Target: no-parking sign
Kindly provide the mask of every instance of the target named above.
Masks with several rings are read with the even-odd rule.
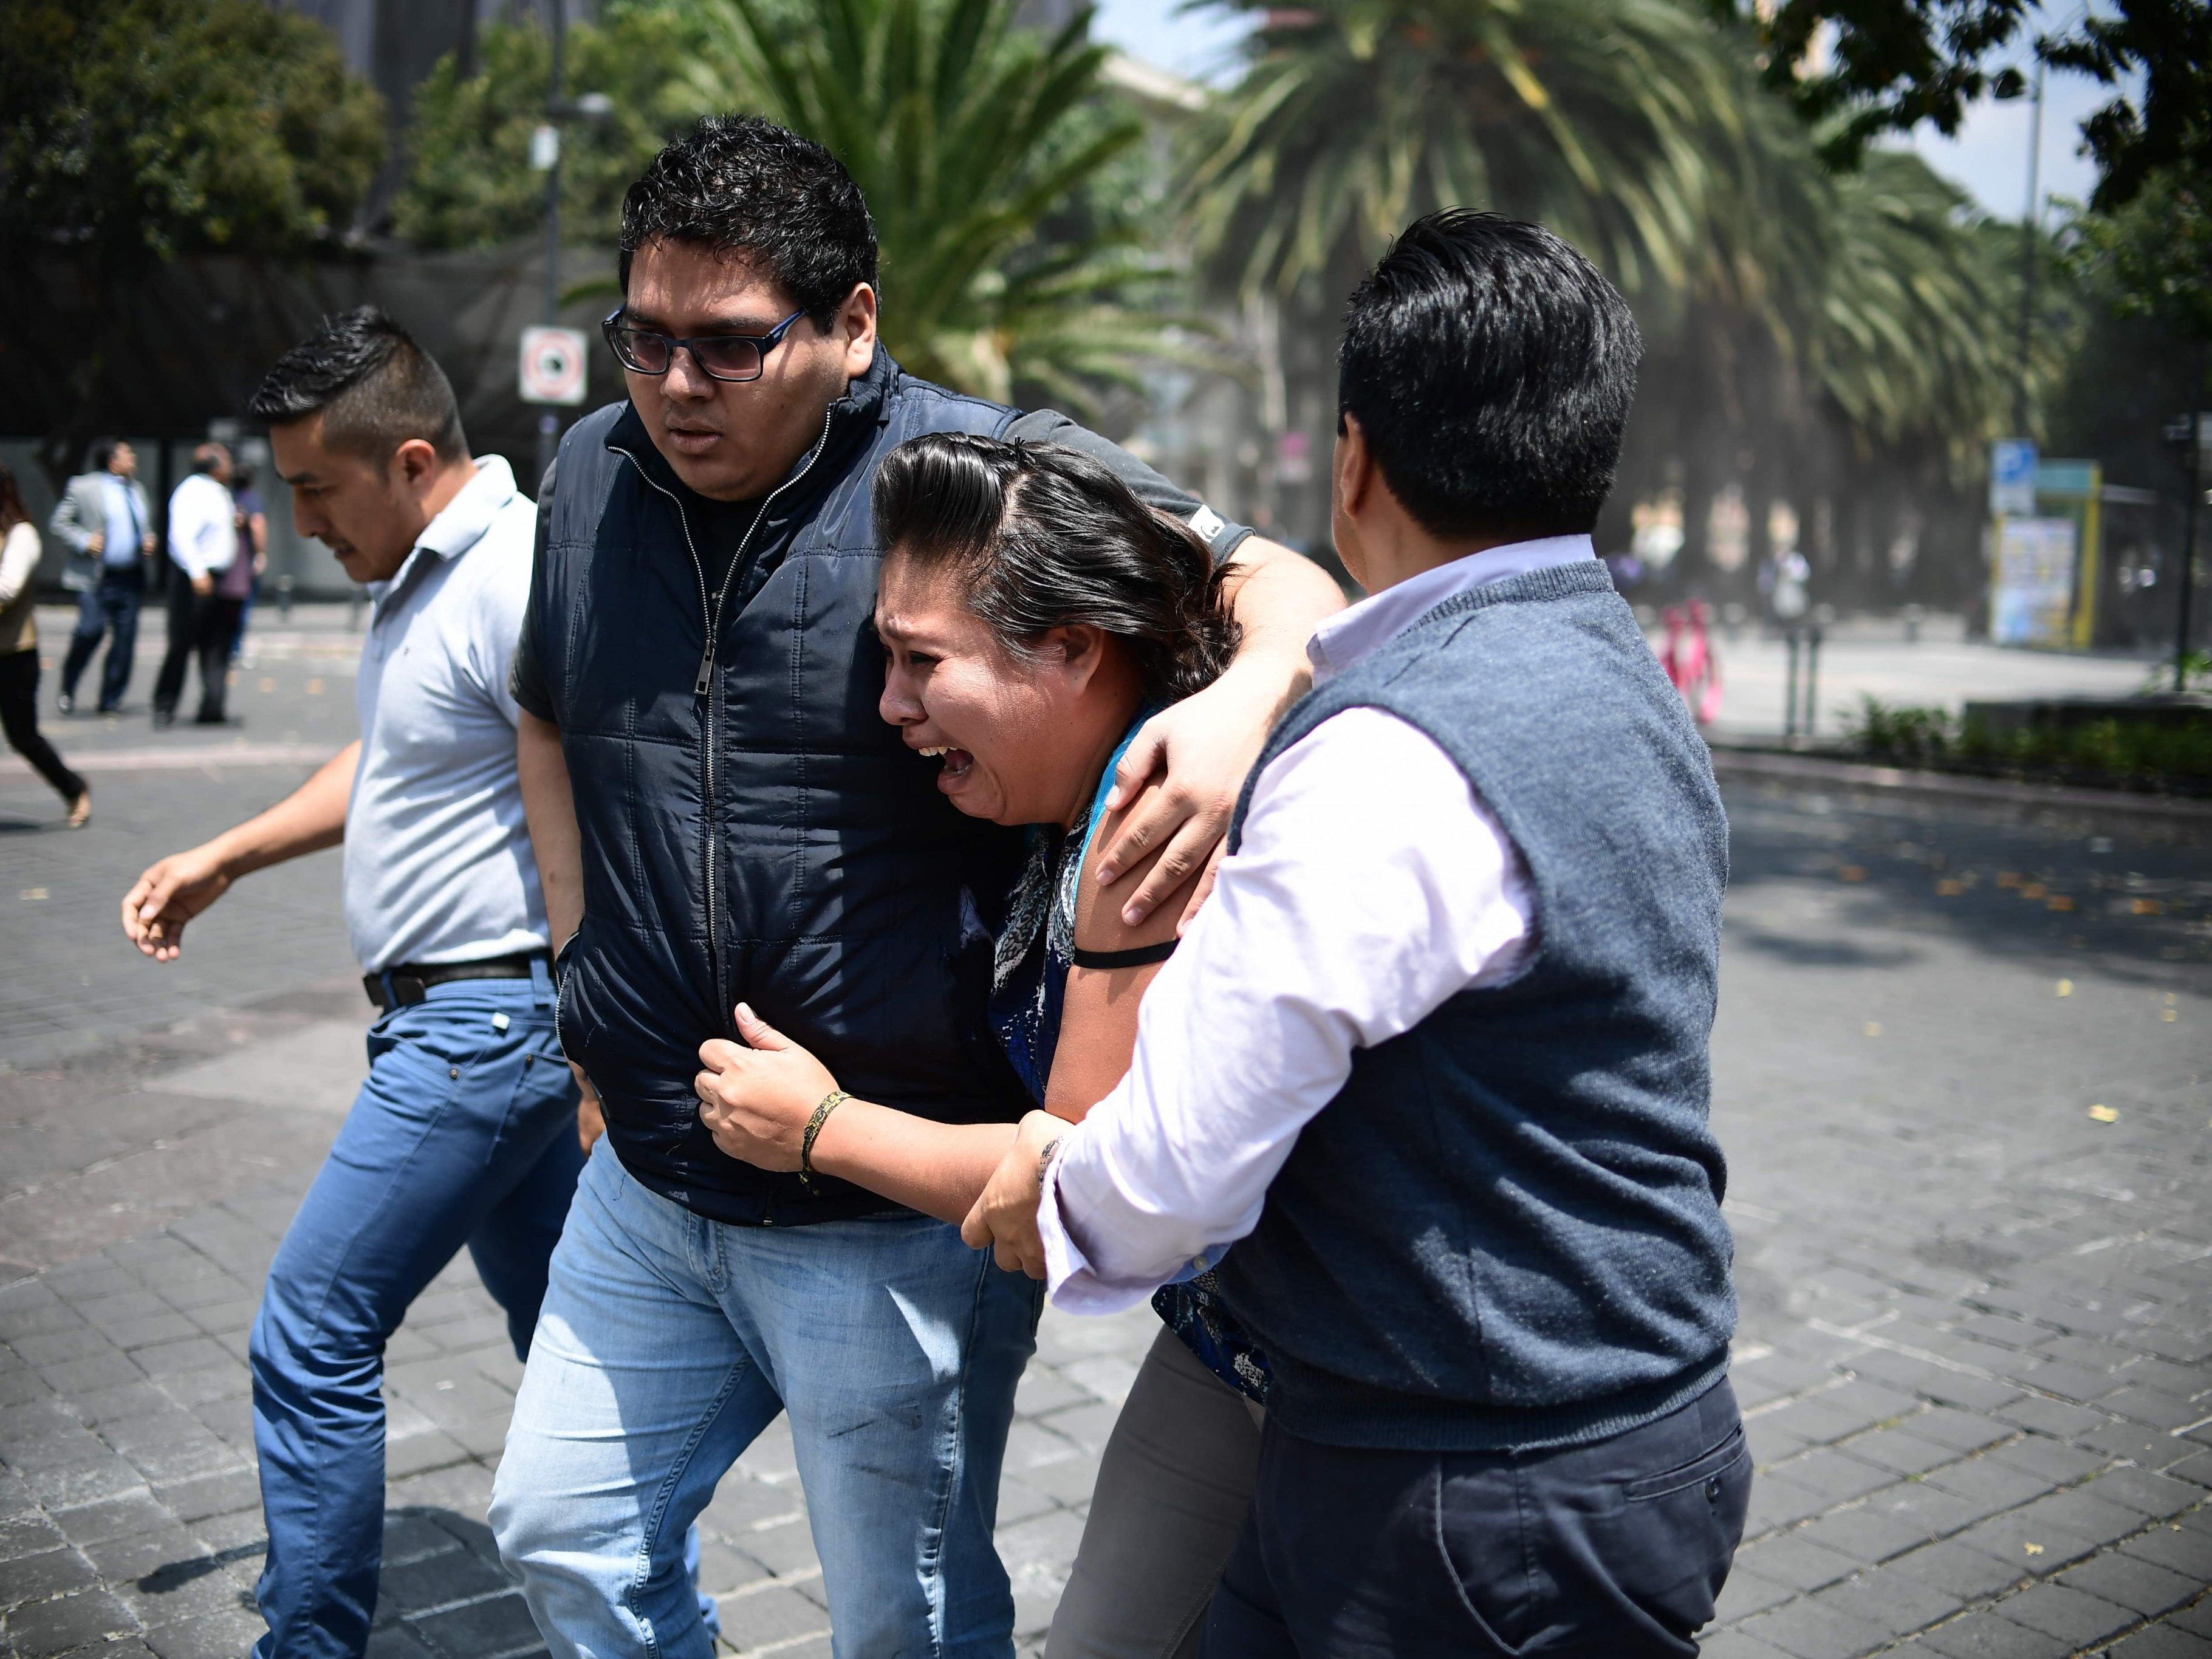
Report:
[[[580,331],[559,327],[533,326],[522,331],[519,368],[520,398],[527,404],[577,405],[585,401],[587,358],[586,336]]]

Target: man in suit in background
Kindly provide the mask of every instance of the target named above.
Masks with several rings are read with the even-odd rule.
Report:
[[[210,441],[194,449],[192,471],[171,495],[168,515],[168,549],[174,569],[170,575],[167,648],[153,690],[153,721],[157,729],[173,724],[187,669],[195,654],[201,659],[202,696],[195,723],[223,725],[229,626],[235,615],[216,595],[216,580],[237,557],[236,509],[228,489],[232,460],[225,447]]]
[[[136,479],[136,453],[126,441],[106,438],[94,442],[90,453],[91,470],[70,480],[49,522],[50,532],[70,553],[64,586],[79,595],[80,617],[65,657],[58,702],[59,713],[74,713],[77,683],[104,638],[112,637],[102,674],[99,710],[111,714],[119,708],[131,671],[145,577],[144,558],[155,549],[153,520],[146,489]]]

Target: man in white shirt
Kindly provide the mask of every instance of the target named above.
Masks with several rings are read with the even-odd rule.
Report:
[[[147,956],[173,960],[186,924],[246,872],[343,842],[346,921],[379,1017],[368,1032],[369,1078],[274,1260],[251,1341],[255,1430],[270,1547],[258,1597],[270,1628],[256,1655],[337,1659],[366,1651],[378,1590],[385,1504],[383,1348],[414,1298],[465,1243],[502,1308],[518,1356],[526,1352],[582,1156],[575,1129],[576,1093],[557,1038],[543,897],[521,807],[509,672],[532,570],[536,511],[502,459],[471,458],[447,377],[393,321],[365,307],[334,318],[271,368],[251,409],[269,425],[276,468],[291,488],[300,533],[323,540],[374,600],[357,687],[362,735],[285,801],[203,846],[156,862],[123,900],[124,930]],[[237,546],[226,496],[218,523],[211,500],[177,545],[204,576],[218,528],[227,550]],[[222,494],[212,465],[199,479]]]
[[[1348,306],[1334,482],[1335,545],[1372,597],[1322,625],[1310,646],[1316,689],[1285,716],[1252,774],[1212,897],[1146,995],[1131,1073],[1074,1128],[1036,1114],[963,1231],[1041,1278],[1072,1311],[1115,1312],[1168,1286],[1160,1310],[1227,1384],[1258,1376],[1267,1411],[1250,1506],[1206,1619],[1206,1650],[1249,1658],[1547,1652],[1689,1656],[1728,1572],[1747,1504],[1751,1466],[1725,1370],[1734,1319],[1722,1160],[1706,1121],[1726,829],[1704,744],[1593,552],[1589,532],[1611,483],[1641,343],[1621,297],[1576,252],[1540,228],[1453,210],[1410,227]],[[1171,1422],[1115,1431],[1155,1471],[1182,1465]],[[1099,1489],[1140,1511],[1146,1483],[1121,1478],[1110,1447]]]
[[[225,447],[210,441],[194,449],[192,471],[173,490],[169,501],[167,544],[170,558],[167,647],[153,692],[153,722],[157,728],[173,725],[189,662],[197,654],[201,663],[202,697],[196,724],[223,724],[228,637],[217,638],[218,608],[212,605],[216,577],[237,555],[235,508],[228,487],[233,463]]]

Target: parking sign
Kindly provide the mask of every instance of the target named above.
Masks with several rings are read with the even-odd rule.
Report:
[[[2039,458],[2037,446],[2028,440],[1996,441],[1991,447],[1990,477],[1990,509],[1992,518],[2032,517],[2035,510],[2035,477]]]
[[[540,404],[579,405],[586,399],[586,337],[580,331],[557,327],[534,326],[522,331],[519,369],[519,395],[524,402]]]

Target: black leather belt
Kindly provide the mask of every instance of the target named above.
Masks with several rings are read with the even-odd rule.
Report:
[[[523,953],[499,957],[441,964],[398,964],[380,973],[363,975],[362,985],[370,1000],[384,1012],[423,1002],[431,986],[458,981],[532,978],[533,963],[550,961],[544,953]]]

